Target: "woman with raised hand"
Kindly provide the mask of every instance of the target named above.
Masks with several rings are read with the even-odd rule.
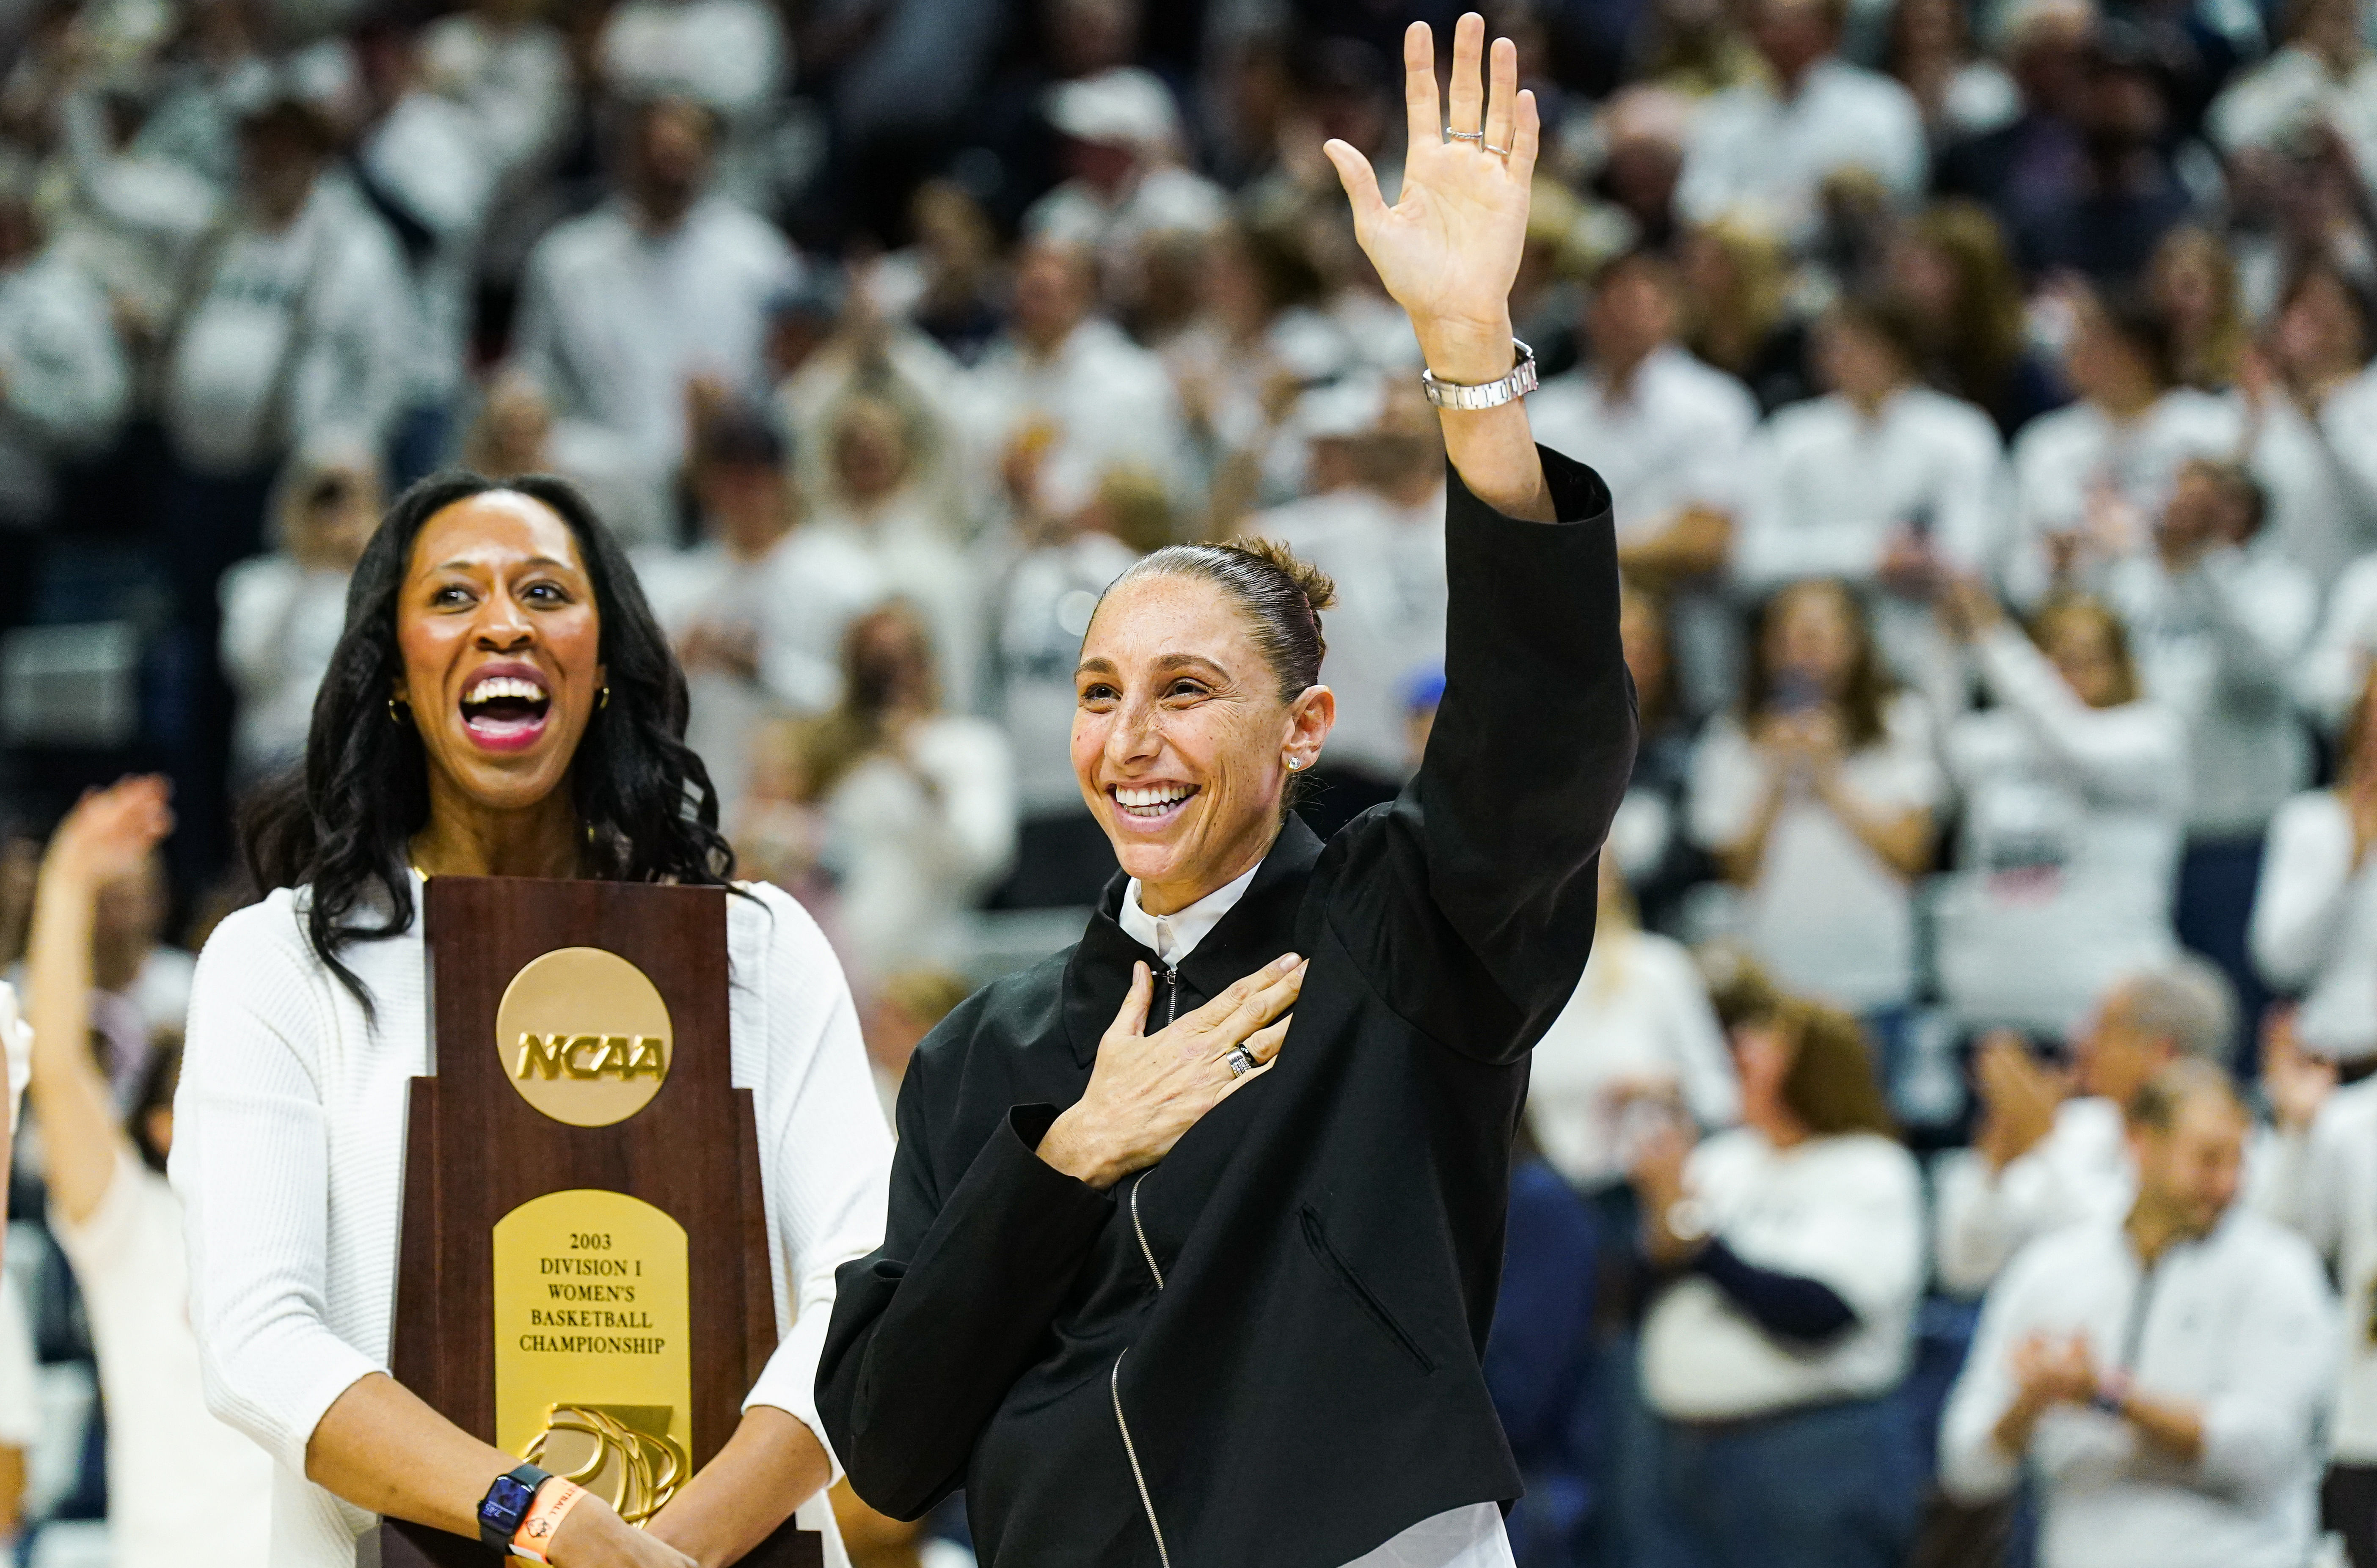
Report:
[[[448,873],[726,885],[733,867],[707,770],[685,743],[687,685],[619,545],[576,489],[558,480],[448,474],[421,481],[400,498],[365,547],[350,584],[344,629],[315,707],[304,772],[262,799],[245,826],[253,876],[269,896],[221,922],[201,956],[192,995],[171,1177],[185,1206],[192,1307],[214,1410],[278,1459],[269,1568],[345,1568],[377,1558],[364,1536],[381,1515],[481,1538],[480,1507],[521,1461],[460,1429],[388,1374],[410,1079],[429,1070],[425,955],[420,916],[425,878]],[[639,1531],[591,1495],[567,1511],[545,1549],[557,1568],[682,1568],[734,1562],[794,1515],[826,1538],[826,1568],[844,1563],[823,1491],[834,1475],[811,1392],[837,1268],[879,1238],[889,1147],[847,985],[822,932],[794,900],[766,885],[739,885],[726,900],[732,1083],[754,1093],[780,1339],[724,1447]]]
[[[51,1228],[73,1268],[89,1321],[106,1410],[110,1560],[125,1567],[169,1562],[193,1568],[252,1568],[266,1558],[273,1468],[269,1455],[208,1411],[189,1306],[182,1206],[161,1171],[173,1142],[171,1095],[179,1052],[161,1054],[128,1120],[118,1114],[108,1078],[92,1051],[92,953],[101,903],[109,887],[137,876],[173,826],[164,779],[132,777],[85,797],[55,828],[44,855],[27,947],[28,1016],[35,1035],[30,1098],[41,1127],[40,1169],[48,1189]]]
[[[1618,577],[1607,490],[1591,471],[1534,446],[1519,398],[1533,379],[1511,340],[1507,302],[1523,240],[1539,122],[1507,41],[1487,54],[1481,18],[1457,25],[1450,102],[1439,112],[1430,30],[1415,23],[1404,41],[1411,142],[1399,202],[1388,208],[1363,157],[1340,141],[1326,147],[1353,198],[1357,235],[1424,346],[1451,467],[1445,530],[1451,596],[1445,694],[1422,768],[1399,799],[1359,816],[1325,848],[1287,807],[1329,738],[1335,700],[1320,679],[1329,584],[1275,545],[1183,545],[1145,556],[1106,589],[1080,650],[1072,765],[1123,866],[1076,946],[972,997],[919,1047],[904,1084],[885,1247],[845,1269],[819,1376],[819,1408],[858,1494],[884,1513],[914,1517],[962,1485],[985,1564],[1264,1564],[1266,1568],[1488,1568],[1511,1562],[1498,1505],[1522,1489],[1479,1368],[1499,1277],[1511,1156],[1532,1046],[1573,992],[1593,938],[1595,855],[1630,773],[1636,723],[1618,630]]]

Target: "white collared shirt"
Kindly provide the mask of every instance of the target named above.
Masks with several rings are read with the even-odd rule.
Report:
[[[1499,1509],[1494,1503],[1484,1503],[1457,1508],[1422,1521],[1351,1563],[1345,1568],[1515,1568]],[[1163,917],[1147,914],[1141,902],[1141,884],[1135,877],[1129,881],[1117,919],[1127,935],[1155,953],[1167,968],[1177,968],[1242,898],[1260,867],[1260,862],[1242,875],[1182,909]]]
[[[2320,1436],[2337,1378],[2335,1307],[2311,1246],[2252,1212],[2231,1210],[2204,1239],[2175,1244],[2144,1268],[2117,1216],[2072,1225],[2025,1247],[1989,1291],[1973,1346],[1941,1420],[1939,1480],[1950,1499],[1966,1505],[2010,1494],[2026,1468],[2037,1490],[2042,1518],[2037,1559],[2044,1568],[2285,1568],[2306,1562],[2317,1534]],[[2060,1404],[2039,1420],[2024,1455],[1999,1447],[1994,1430],[2015,1396],[2014,1348],[2032,1334],[2084,1336],[2096,1366],[2123,1370],[2142,1393],[2193,1405],[2204,1423],[2201,1455],[2186,1464],[2154,1450],[2132,1423],[2096,1408]]]
[[[1129,881],[1117,920],[1126,934],[1153,952],[1168,968],[1177,968],[1243,897],[1261,865],[1260,861],[1236,879],[1179,910],[1161,917],[1145,912],[1141,901],[1141,885],[1136,877]]]
[[[1830,57],[1809,68],[1796,93],[1786,98],[1763,77],[1730,88],[1710,99],[1698,115],[1675,196],[1679,212],[1698,223],[1731,214],[1761,220],[1796,242],[1810,237],[1819,224],[1822,182],[1847,167],[1866,170],[1879,180],[1897,205],[1911,204],[1924,186],[1928,162],[1920,112],[1906,90],[1892,77]]]

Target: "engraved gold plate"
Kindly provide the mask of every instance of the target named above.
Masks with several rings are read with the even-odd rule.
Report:
[[[663,1210],[622,1193],[578,1188],[546,1194],[509,1211],[492,1230],[496,1443],[601,1492],[624,1515],[656,1510],[685,1476],[692,1397],[687,1241],[684,1229]]]
[[[543,954],[522,968],[509,983],[498,1006],[495,1039],[506,1079],[535,1110],[557,1121],[582,1127],[612,1126],[642,1110],[664,1084],[673,1054],[673,1031],[666,1004],[650,978],[625,958],[597,947],[567,947]]]

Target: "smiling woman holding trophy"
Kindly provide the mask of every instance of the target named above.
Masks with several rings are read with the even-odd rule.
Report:
[[[1076,674],[1073,767],[1124,868],[1075,947],[972,997],[922,1044],[905,1078],[885,1246],[844,1270],[820,1373],[819,1406],[858,1494],[882,1511],[911,1518],[962,1485],[982,1561],[1019,1568],[1260,1563],[1265,1568],[1494,1568],[1512,1561],[1497,1504],[1521,1487],[1478,1366],[1498,1285],[1512,1135],[1524,1097],[1528,1051],[1573,992],[1593,937],[1596,854],[1630,769],[1636,721],[1619,638],[1618,576],[1607,488],[1589,470],[1534,446],[1521,403],[1535,366],[1511,338],[1507,301],[1523,243],[1539,122],[1507,40],[1487,50],[1476,15],[1456,28],[1450,99],[1440,114],[1430,31],[1415,23],[1404,41],[1410,147],[1393,207],[1356,149],[1331,142],[1363,245],[1419,334],[1451,465],[1444,537],[1451,588],[1445,693],[1423,766],[1398,801],[1360,816],[1325,847],[1289,811],[1293,786],[1324,751],[1335,701],[1321,681],[1326,580],[1265,544],[1175,546],[1144,558],[1109,588],[1088,625]]]
[[[303,779],[259,804],[246,828],[263,902],[227,919],[207,945],[195,980],[172,1175],[187,1206],[194,1309],[213,1408],[280,1460],[269,1568],[345,1568],[362,1562],[496,1562],[512,1551],[571,1568],[672,1568],[740,1561],[842,1562],[821,1491],[832,1478],[811,1388],[837,1266],[876,1242],[889,1153],[845,980],[814,921],[772,887],[735,887],[706,771],[683,742],[686,686],[618,547],[575,491],[555,481],[457,478],[426,480],[396,504],[354,571],[344,632],[315,708]]]

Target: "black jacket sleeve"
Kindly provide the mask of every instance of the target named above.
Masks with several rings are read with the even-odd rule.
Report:
[[[1818,1343],[1845,1332],[1858,1322],[1854,1310],[1831,1288],[1815,1279],[1761,1267],[1744,1261],[1721,1240],[1711,1241],[1691,1265],[1766,1332],[1781,1337]]]
[[[902,1520],[918,1517],[962,1483],[976,1438],[1038,1352],[1052,1321],[1112,1208],[1112,1198],[1045,1165],[1033,1150],[1057,1112],[1049,1106],[1019,1107],[1001,1122],[942,1203],[927,1167],[932,1142],[920,1056],[902,1087],[884,1247],[842,1267],[816,1385],[819,1412],[855,1491],[869,1505]]]
[[[1449,584],[1445,691],[1419,775],[1383,816],[1371,844],[1348,864],[1340,933],[1400,1015],[1438,1042],[1488,1062],[1511,1062],[1526,1052],[1571,997],[1590,949],[1596,902],[1596,857],[1631,773],[1637,728],[1633,691],[1619,640],[1618,562],[1607,489],[1590,469],[1545,449],[1540,451],[1559,522],[1545,525],[1508,518],[1472,494],[1449,469],[1445,548]]]

